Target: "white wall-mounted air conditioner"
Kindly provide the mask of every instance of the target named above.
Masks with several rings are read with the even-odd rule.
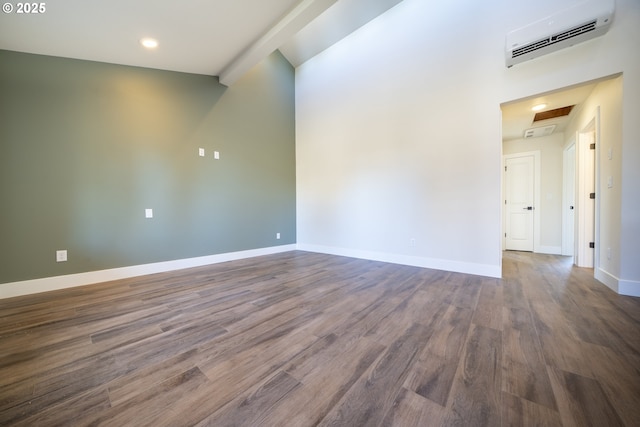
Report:
[[[529,60],[596,37],[606,33],[612,21],[615,8],[615,0],[585,0],[545,18],[510,32],[506,36],[505,54],[506,66],[510,67],[515,64]]]

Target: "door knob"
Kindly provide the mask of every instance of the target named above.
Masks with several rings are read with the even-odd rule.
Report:
[[[527,206],[529,207],[524,207],[523,210],[533,210],[533,207],[531,206]]]

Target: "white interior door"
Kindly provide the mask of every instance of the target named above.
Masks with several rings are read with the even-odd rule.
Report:
[[[523,155],[505,157],[505,250],[534,251],[534,227],[535,161],[534,155]]]
[[[563,201],[562,246],[562,255],[570,256],[574,256],[575,236],[575,207],[576,203],[575,199],[576,173],[576,148],[574,143],[564,150],[563,155]]]
[[[595,132],[593,122],[579,134],[578,183],[578,234],[575,265],[576,266],[594,268],[595,224],[595,149]]]

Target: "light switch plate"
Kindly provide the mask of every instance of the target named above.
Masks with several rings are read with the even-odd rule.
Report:
[[[151,209],[147,208],[146,210],[145,208],[145,218],[153,218],[153,209]]]
[[[203,148],[199,148],[198,151],[200,157],[204,157],[205,155],[205,149]]]
[[[63,262],[67,261],[67,250],[57,250],[56,253],[56,262]]]

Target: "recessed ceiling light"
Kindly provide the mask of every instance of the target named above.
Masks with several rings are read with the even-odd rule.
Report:
[[[158,47],[158,41],[152,38],[144,38],[140,40],[140,42],[145,48],[152,49]]]
[[[533,107],[532,106],[532,111],[539,111],[544,109],[548,105],[544,104],[539,104]]]

